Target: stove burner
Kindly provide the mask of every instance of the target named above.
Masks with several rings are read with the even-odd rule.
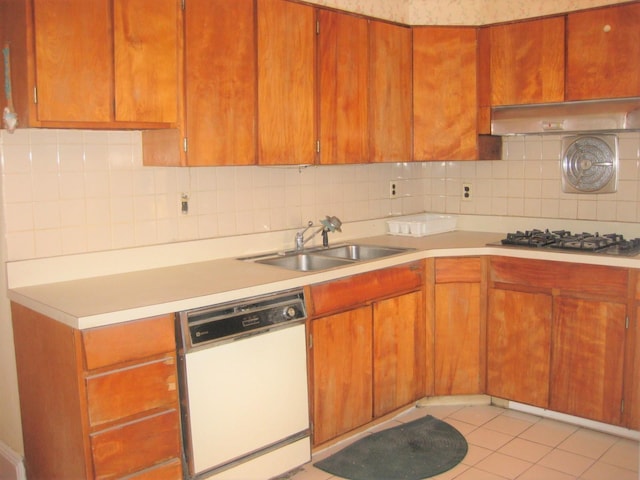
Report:
[[[574,234],[566,230],[558,230],[554,231],[533,229],[535,230],[517,231],[513,233],[507,233],[507,237],[501,240],[501,245],[520,246],[531,248],[551,248],[565,250],[633,256],[640,253],[640,238],[628,240],[624,239],[623,235],[614,233],[601,235],[597,232],[593,234],[585,232]]]

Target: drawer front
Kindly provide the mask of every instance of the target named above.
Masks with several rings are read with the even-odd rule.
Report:
[[[165,407],[175,407],[177,399],[175,355],[165,359],[98,375],[87,377],[87,391],[90,426],[94,426],[142,413],[153,409]]]
[[[99,479],[115,478],[140,471],[168,461],[180,457],[179,415],[177,410],[171,410],[127,424],[120,427],[108,429],[91,435],[91,445],[93,456],[95,477]]]
[[[479,257],[462,257],[460,258],[439,258],[435,259],[435,279],[436,283],[476,283],[481,281],[481,275],[482,271],[481,260]]]
[[[85,354],[86,369],[90,370],[103,367],[122,362],[133,361],[164,353],[175,351],[174,315],[165,315],[167,316],[156,317],[86,330],[82,332]]]
[[[491,284],[501,283],[534,286],[541,291],[549,291],[556,289],[563,293],[571,294],[599,296],[614,299],[626,299],[628,292],[628,270],[624,268],[551,261],[522,259],[505,257],[491,257],[490,274],[490,280]]]
[[[170,461],[153,468],[145,470],[142,472],[127,477],[128,480],[183,480],[183,470],[182,465],[179,459],[174,459]]]
[[[414,291],[421,288],[423,284],[425,266],[423,261],[419,261],[398,266],[361,274],[338,280],[311,286],[311,302],[313,315],[317,316],[353,308],[370,302],[377,299]]]

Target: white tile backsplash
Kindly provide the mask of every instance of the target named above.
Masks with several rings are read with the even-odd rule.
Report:
[[[520,216],[638,223],[640,219],[640,132],[620,133],[620,163],[618,193],[591,195],[562,193],[560,178],[561,136],[504,137],[504,160],[472,162],[439,162],[297,167],[200,167],[194,168],[142,167],[140,132],[21,129],[12,134],[0,130],[0,154],[2,162],[3,213],[8,260],[17,260],[297,228],[311,219],[315,222],[327,215],[336,215],[346,222],[428,211],[456,214]],[[472,183],[472,201],[461,200],[462,183]],[[388,199],[389,180],[399,184],[399,198]],[[189,214],[181,214],[181,193],[189,194]]]

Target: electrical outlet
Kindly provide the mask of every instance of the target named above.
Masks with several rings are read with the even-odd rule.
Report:
[[[182,193],[181,196],[181,213],[186,216],[189,212],[189,195],[186,193]]]
[[[389,184],[389,198],[396,198],[398,195],[398,183],[395,181],[390,181]]]
[[[466,201],[468,201],[472,199],[472,185],[469,183],[463,183],[462,186],[462,199]]]

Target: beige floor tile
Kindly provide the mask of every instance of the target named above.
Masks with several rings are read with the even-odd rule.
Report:
[[[534,464],[497,452],[490,455],[478,463],[475,467],[476,468],[510,479],[515,479]]]
[[[527,461],[534,463],[537,462],[551,451],[552,447],[533,442],[519,438],[514,438],[514,439],[502,447],[498,452],[508,455]]]
[[[503,415],[499,415],[483,425],[483,427],[513,436],[517,436],[532,426],[530,422]]]
[[[294,475],[289,477],[292,480],[326,480],[336,478],[329,473],[314,467],[310,464],[306,464],[298,471]]]
[[[577,478],[572,475],[567,474],[539,465],[535,465],[521,475],[517,480],[574,480]],[[604,478],[599,480],[605,480]]]
[[[470,468],[468,465],[460,464],[448,471],[433,477],[429,477],[429,480],[451,480],[459,478],[458,476]]]
[[[458,405],[442,405],[440,406],[429,406],[418,408],[417,410],[421,410],[428,414],[440,419],[444,419],[449,416],[465,407]]]
[[[493,453],[493,451],[483,447],[472,444],[468,444],[468,453],[462,461],[462,463],[469,466],[473,466],[488,456]]]
[[[483,405],[479,406],[475,406],[465,407],[451,414],[448,418],[452,418],[463,422],[478,426],[482,425],[504,412],[502,408],[489,405]]]
[[[503,480],[506,478],[495,474],[474,468],[475,467],[471,467],[465,471],[455,478],[455,480]]]
[[[398,422],[406,423],[425,417],[431,413],[425,408],[412,408],[407,411],[393,418],[393,421]]]
[[[543,418],[538,416],[531,414],[514,410],[505,409],[502,415],[512,418],[514,418],[525,421],[532,424],[539,422]]]
[[[467,423],[448,417],[443,420],[452,426],[457,429],[460,433],[466,437],[470,433],[478,428],[477,426]]]
[[[569,436],[569,437],[559,444],[557,448],[567,451],[575,453],[595,459],[599,458],[613,445],[618,441],[618,437],[613,436],[605,433],[594,431],[589,429],[581,428]]]
[[[539,461],[538,464],[578,477],[584,473],[590,467],[595,463],[593,459],[566,451],[554,449]]]
[[[639,471],[640,455],[640,446],[639,442],[626,439],[619,439],[599,460],[606,463],[637,472]]]
[[[480,446],[494,451],[499,449],[507,443],[512,440],[513,437],[508,435],[481,427],[464,436],[469,443]]]
[[[634,471],[623,469],[619,467],[601,462],[597,462],[579,477],[583,480],[638,480],[638,473]]]
[[[542,444],[554,447],[558,445],[578,429],[578,427],[553,420],[547,419],[542,419],[541,421],[536,423],[519,435],[520,438]]]

